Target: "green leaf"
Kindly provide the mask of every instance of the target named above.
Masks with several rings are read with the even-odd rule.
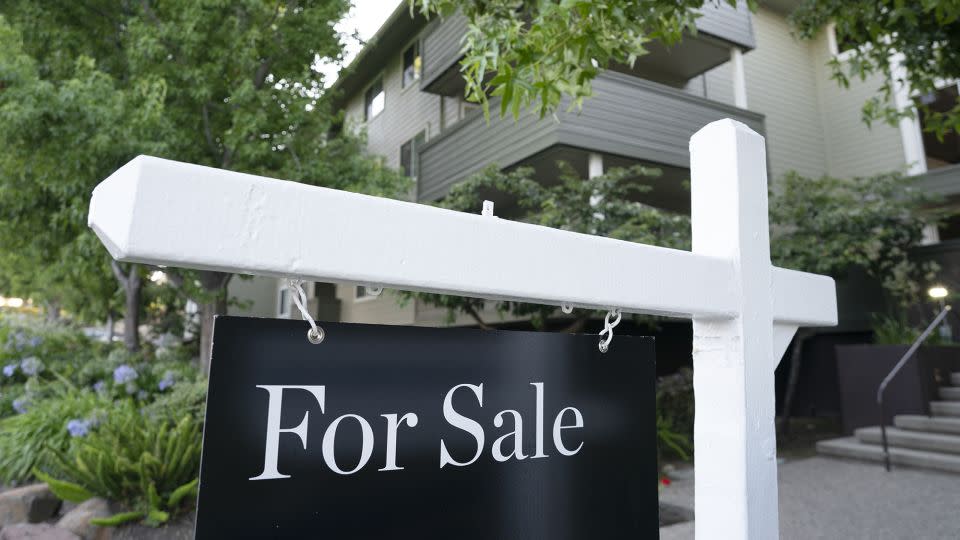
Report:
[[[34,469],[33,474],[41,481],[47,484],[52,492],[60,499],[68,502],[81,503],[93,497],[91,493],[81,486],[70,482],[56,479],[46,474],[39,470]]]
[[[135,511],[118,513],[106,518],[94,518],[90,520],[91,524],[104,527],[114,527],[141,519],[146,515],[143,512]]]
[[[180,502],[187,496],[194,497],[196,496],[199,479],[195,478],[194,480],[175,489],[168,498],[167,504],[167,508],[172,509],[170,510],[177,508]]]

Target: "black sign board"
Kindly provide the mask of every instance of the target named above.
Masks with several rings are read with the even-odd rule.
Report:
[[[601,540],[658,538],[654,340],[617,335],[606,355],[598,352],[598,336],[323,323],[327,339],[315,346],[306,339],[307,324],[299,321],[217,317],[204,436],[196,538],[452,539]]]

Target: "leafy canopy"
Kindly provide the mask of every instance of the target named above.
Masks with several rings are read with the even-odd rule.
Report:
[[[880,281],[894,302],[909,304],[933,269],[910,258],[910,250],[919,244],[931,214],[919,212],[933,202],[929,196],[912,188],[909,180],[895,173],[846,179],[827,177],[812,179],[790,172],[777,182],[777,189],[770,193],[771,259],[777,266],[839,277],[858,267]],[[485,198],[502,200],[506,218],[565,230],[678,249],[690,249],[690,217],[644,204],[650,190],[643,181],[660,175],[660,170],[641,167],[609,170],[605,175],[583,180],[570,166],[561,163],[558,181],[543,184],[531,179],[531,169],[522,168],[503,173],[494,165],[452,188],[447,197],[436,204],[444,208],[476,213]],[[486,325],[481,316],[486,300],[444,295],[400,293],[403,299],[415,298],[427,304],[447,309],[451,321],[457,312],[463,313]],[[554,307],[514,302],[496,302],[496,311],[518,317],[532,317],[533,324],[540,327],[559,314]],[[589,319],[590,313],[579,313],[577,318]]]
[[[541,183],[531,178],[532,169],[522,168],[502,173],[497,165],[491,165],[462,183],[455,185],[444,199],[438,203],[441,207],[464,212],[477,212],[484,199],[495,198],[508,203],[506,217],[519,221],[565,230],[681,249],[690,249],[689,217],[660,210],[638,201],[651,190],[643,180],[659,177],[661,170],[639,166],[609,169],[604,175],[584,180],[568,163],[560,162],[558,180],[551,183]],[[426,303],[447,309],[450,316],[459,311],[469,315],[482,324],[487,324],[479,318],[486,302],[481,299],[444,295],[400,293],[403,298],[415,297]],[[534,325],[541,326],[555,311],[555,307],[505,301],[495,303],[498,311],[520,317],[531,317]],[[590,314],[580,314],[583,320]]]
[[[883,82],[875,95],[868,99],[863,107],[863,118],[868,123],[880,119],[894,124],[903,116],[913,114],[910,110],[898,111],[892,98],[899,84],[906,83],[913,92],[922,95],[931,93],[946,82],[960,78],[960,3],[956,0],[918,0],[907,2],[900,0],[805,0],[790,17],[801,38],[811,39],[830,22],[834,23],[838,42],[858,44],[843,61],[835,58],[831,62],[833,78],[842,86],[847,87],[852,79],[864,80],[870,75],[883,74]],[[960,103],[946,111],[936,111],[921,102],[917,107],[924,115],[926,128],[941,137],[947,133],[960,131]],[[891,72],[891,58],[894,66],[906,68],[905,80]]]
[[[510,111],[516,118],[523,108],[534,107],[542,117],[557,109],[564,97],[570,98],[572,107],[580,107],[584,98],[591,95],[591,83],[600,71],[614,64],[632,65],[637,58],[647,53],[646,44],[653,40],[669,45],[679,42],[685,32],[695,32],[694,20],[700,15],[697,10],[704,6],[704,0],[653,0],[628,2],[601,0],[536,1],[532,0],[410,0],[411,10],[417,10],[425,16],[449,16],[459,9],[469,18],[468,30],[463,40],[464,58],[461,63],[461,70],[466,83],[466,100],[482,104],[487,113],[490,96],[500,97],[501,116]],[[736,0],[709,0],[707,5],[723,2],[736,6]],[[752,7],[756,0],[749,0]]]
[[[119,289],[111,276],[108,256],[86,227],[87,206],[93,186],[136,155],[144,154],[349,190],[392,196],[407,192],[408,182],[397,172],[384,167],[380,159],[363,155],[363,139],[346,132],[331,135],[340,118],[322,98],[323,76],[313,68],[320,61],[341,59],[342,39],[332,26],[349,8],[348,0],[279,1],[245,0],[226,2],[215,0],[36,2],[25,0],[0,0],[0,175],[0,270],[5,291],[37,296],[49,291],[75,311],[96,310],[102,316]],[[86,303],[78,291],[95,291],[98,302]]]

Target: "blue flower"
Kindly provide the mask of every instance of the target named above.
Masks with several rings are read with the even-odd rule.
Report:
[[[83,437],[87,435],[90,427],[90,423],[88,420],[72,419],[67,423],[67,429],[72,437]]]
[[[7,377],[12,377],[17,369],[17,365],[15,364],[10,364],[3,367],[3,374]]]
[[[29,357],[22,360],[20,364],[20,368],[27,376],[34,376],[43,371],[44,367],[43,363],[35,357]]]
[[[172,371],[166,371],[163,377],[158,384],[158,390],[163,391],[175,385],[175,373]]]
[[[13,401],[12,406],[18,414],[23,414],[28,411],[29,400],[25,398],[20,398]]]
[[[42,343],[42,338],[39,336],[35,336],[31,338],[30,338],[28,342],[29,346],[33,348],[35,348],[38,346]]]
[[[106,384],[105,381],[101,380],[99,381],[98,381],[93,385],[93,389],[98,393],[102,393],[105,389]]]
[[[113,373],[115,383],[122,384],[130,383],[138,378],[138,374],[134,368],[124,364],[116,368]]]

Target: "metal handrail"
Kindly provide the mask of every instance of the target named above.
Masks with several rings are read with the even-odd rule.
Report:
[[[877,400],[880,412],[880,421],[881,435],[884,463],[886,471],[890,472],[890,460],[886,430],[886,416],[883,398],[887,386],[903,367],[912,357],[937,326],[941,323],[952,310],[952,306],[946,305],[937,316],[915,341],[894,367],[883,380],[878,388],[877,395]]]

